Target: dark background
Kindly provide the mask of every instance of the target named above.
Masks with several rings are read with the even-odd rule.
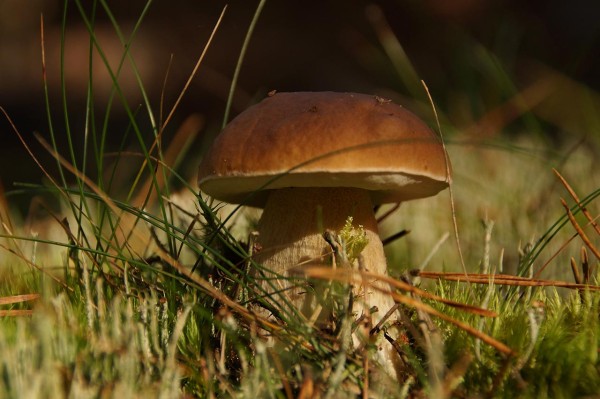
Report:
[[[600,1],[491,1],[468,0],[376,1],[270,1],[266,2],[247,52],[232,107],[232,117],[274,89],[281,91],[318,90],[353,91],[378,94],[405,105],[431,123],[434,119],[419,79],[425,80],[437,105],[446,134],[489,139],[505,138],[518,134],[541,134],[550,145],[559,146],[562,142],[583,137],[593,142],[598,135],[599,41]],[[158,112],[164,79],[173,56],[164,93],[165,110],[174,102],[203,49],[224,6],[228,4],[224,18],[206,57],[165,135],[165,141],[190,114],[200,114],[206,125],[193,145],[191,164],[197,161],[205,146],[221,127],[225,105],[237,59],[258,1],[153,1],[131,47],[154,111]],[[43,92],[40,35],[40,14],[44,16],[47,75],[53,125],[61,147],[66,144],[64,106],[68,108],[69,124],[76,148],[81,147],[86,109],[89,37],[75,2],[67,1],[65,92],[67,100],[63,105],[59,61],[63,2],[56,0],[0,0],[0,103],[43,162],[53,163],[32,137],[34,131],[47,138],[49,130]],[[0,122],[2,142],[0,153],[0,176],[5,189],[10,190],[14,181],[40,182],[42,174],[17,140],[4,117]],[[147,3],[140,1],[114,1],[108,3],[126,37]],[[123,50],[104,11],[97,9],[96,32],[105,52],[117,61]],[[129,120],[118,101],[112,106],[108,144],[118,148]],[[97,115],[105,113],[111,82],[98,65],[94,86]],[[125,73],[120,84],[133,110],[143,101],[133,75]],[[400,43],[416,72],[412,79],[401,59],[386,51]],[[89,16],[92,8],[89,1],[84,3]],[[525,100],[510,102],[522,95]]]

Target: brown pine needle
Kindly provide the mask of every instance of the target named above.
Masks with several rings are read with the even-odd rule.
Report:
[[[204,118],[196,114],[192,114],[186,118],[177,130],[167,149],[166,153],[162,155],[162,162],[158,162],[159,167],[169,173],[169,169],[176,169],[176,163],[181,154],[198,135],[204,126]],[[155,176],[148,176],[146,180],[138,190],[138,194],[130,203],[140,206],[146,202],[145,207],[151,207],[156,199],[157,193],[162,191],[168,183],[165,179],[165,175],[156,168],[154,172]],[[150,197],[146,200],[146,196]]]
[[[394,288],[407,292],[410,292],[421,297],[433,300],[458,309],[474,314],[487,317],[497,317],[496,313],[492,311],[474,306],[450,300],[433,294],[391,277],[366,271],[358,271],[341,268],[334,269],[330,267],[318,266],[311,266],[309,267],[295,268],[289,272],[302,274],[307,277],[328,280],[334,280],[343,282],[354,283],[358,282],[362,284],[364,279],[368,279],[385,282]],[[374,286],[372,288],[382,291],[386,291]]]
[[[200,55],[192,71],[179,95],[171,109],[165,120],[160,128],[160,132],[162,133],[173,117],[181,101],[191,84],[199,68],[202,64],[207,52],[210,47],[224,17],[227,6],[224,6],[222,10],[220,15],[215,24],[209,38]],[[156,142],[155,142],[149,152],[153,149]]]
[[[419,289],[401,281],[389,277],[376,274],[371,272],[325,267],[315,266],[316,267],[296,268],[295,272],[302,273],[307,277],[351,283],[362,284],[365,279],[375,279],[386,282],[392,286],[405,291],[409,291],[427,298],[441,302],[450,306],[455,306],[466,311],[484,316],[493,317],[497,316],[497,314],[488,310],[479,308],[469,305],[447,300]],[[500,352],[510,356],[514,355],[514,351],[503,343],[486,334],[427,305],[420,301],[410,297],[393,291],[389,291],[377,286],[373,286],[372,288],[390,295],[395,301],[422,311],[455,325],[472,336],[493,347]]]
[[[40,298],[40,294],[27,294],[8,296],[4,297],[0,297],[0,305],[6,305],[31,301],[36,300]],[[33,311],[29,309],[9,309],[5,310],[0,308],[0,317],[8,317],[25,316],[29,316],[33,314]]]
[[[428,272],[421,272],[417,275],[422,278],[437,279],[460,282],[461,281],[479,284],[489,284],[491,280],[495,285],[526,286],[530,286],[539,287],[548,286],[572,289],[587,289],[595,291],[600,291],[600,286],[584,284],[570,283],[562,281],[534,279],[510,275],[498,274],[481,274],[471,273],[466,275],[462,273]]]
[[[576,220],[573,214],[567,204],[565,200],[561,198],[561,202],[567,213],[567,215],[571,223],[581,238],[582,240],[597,258],[600,261],[600,251],[594,246]]]
[[[396,301],[415,308],[422,310],[431,315],[455,325],[464,331],[501,352],[508,355],[513,355],[514,351],[504,344],[490,336],[474,328],[467,324],[453,318],[441,312],[440,312],[429,306],[406,295],[404,295],[394,292],[390,292],[391,295]]]
[[[365,278],[375,278],[380,281],[384,281],[397,288],[414,293],[433,300],[437,300],[450,306],[455,306],[466,311],[484,316],[493,317],[497,316],[497,314],[488,310],[447,300],[416,288],[410,285],[386,276],[382,276],[369,272],[344,269],[333,269],[329,267],[322,267],[316,266],[296,270],[303,272],[306,277],[340,281],[341,282],[362,284]],[[420,301],[405,295],[392,291],[386,290],[377,286],[373,286],[372,288],[390,295],[395,301],[422,311],[455,325],[472,336],[493,347],[500,352],[511,356],[515,353],[512,349],[488,335],[427,305]]]
[[[600,227],[592,216],[586,208],[582,206],[580,200],[577,195],[572,188],[565,179],[557,170],[553,168],[553,171],[556,175],[580,208],[582,212],[589,221],[594,228],[598,235],[600,235]]]

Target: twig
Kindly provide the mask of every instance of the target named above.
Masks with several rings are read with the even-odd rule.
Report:
[[[377,218],[377,223],[379,224],[381,223],[397,210],[398,210],[401,204],[402,203],[396,203],[396,204],[382,215]]]
[[[410,233],[410,230],[406,230],[404,229],[394,234],[393,235],[382,240],[382,245],[385,246],[389,245],[392,242],[400,238],[401,238]]]
[[[382,326],[400,306],[399,304],[395,304],[394,306],[390,308],[377,324],[377,325],[370,330],[369,335],[373,335],[378,334]]]

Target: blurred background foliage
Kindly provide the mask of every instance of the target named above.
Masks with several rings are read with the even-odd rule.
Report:
[[[599,26],[600,2],[581,0],[571,1],[387,0],[375,2],[365,1],[322,0],[318,1],[267,1],[249,45],[232,105],[232,117],[273,90],[283,91],[318,90],[352,91],[377,94],[404,105],[435,126],[434,117],[420,80],[425,81],[437,106],[445,135],[474,141],[509,140],[523,134],[537,137],[554,149],[579,140],[598,149],[600,120]],[[202,65],[163,139],[168,143],[176,129],[192,115],[196,114],[200,133],[193,141],[191,156],[182,166],[183,174],[193,179],[197,162],[208,142],[218,133],[239,52],[258,2],[243,0],[201,2],[155,0],[130,47],[155,112],[159,110],[163,93],[166,113],[179,94],[225,5],[226,14]],[[44,17],[47,75],[55,127],[59,136],[63,127],[60,53],[63,0],[0,0],[0,103],[43,160],[52,158],[37,147],[32,135],[35,130],[47,138],[48,126],[43,95],[40,35],[40,15]],[[65,59],[66,104],[75,142],[83,135],[88,78],[89,36],[76,7],[67,0]],[[7,189],[15,181],[39,182],[42,176],[4,120],[0,121],[0,166],[2,182]],[[110,62],[116,64],[124,51],[105,12],[97,11],[95,33]],[[134,0],[109,4],[126,38],[146,5],[146,1]],[[112,83],[97,55],[93,66],[95,107],[103,112]],[[112,106],[109,145],[119,146],[129,123],[121,106]],[[126,66],[119,83],[133,110],[143,102],[133,74]],[[148,140],[153,138],[148,124]]]

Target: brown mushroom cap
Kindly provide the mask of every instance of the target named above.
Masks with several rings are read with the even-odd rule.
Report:
[[[227,125],[217,138],[199,167],[199,186],[203,191],[220,200],[263,207],[269,190],[287,187],[355,187],[370,191],[374,204],[396,202],[435,195],[448,186],[448,181],[445,152],[439,138],[424,122],[402,107],[377,97],[363,94],[326,92],[296,92],[292,93],[278,93],[247,109]]]

